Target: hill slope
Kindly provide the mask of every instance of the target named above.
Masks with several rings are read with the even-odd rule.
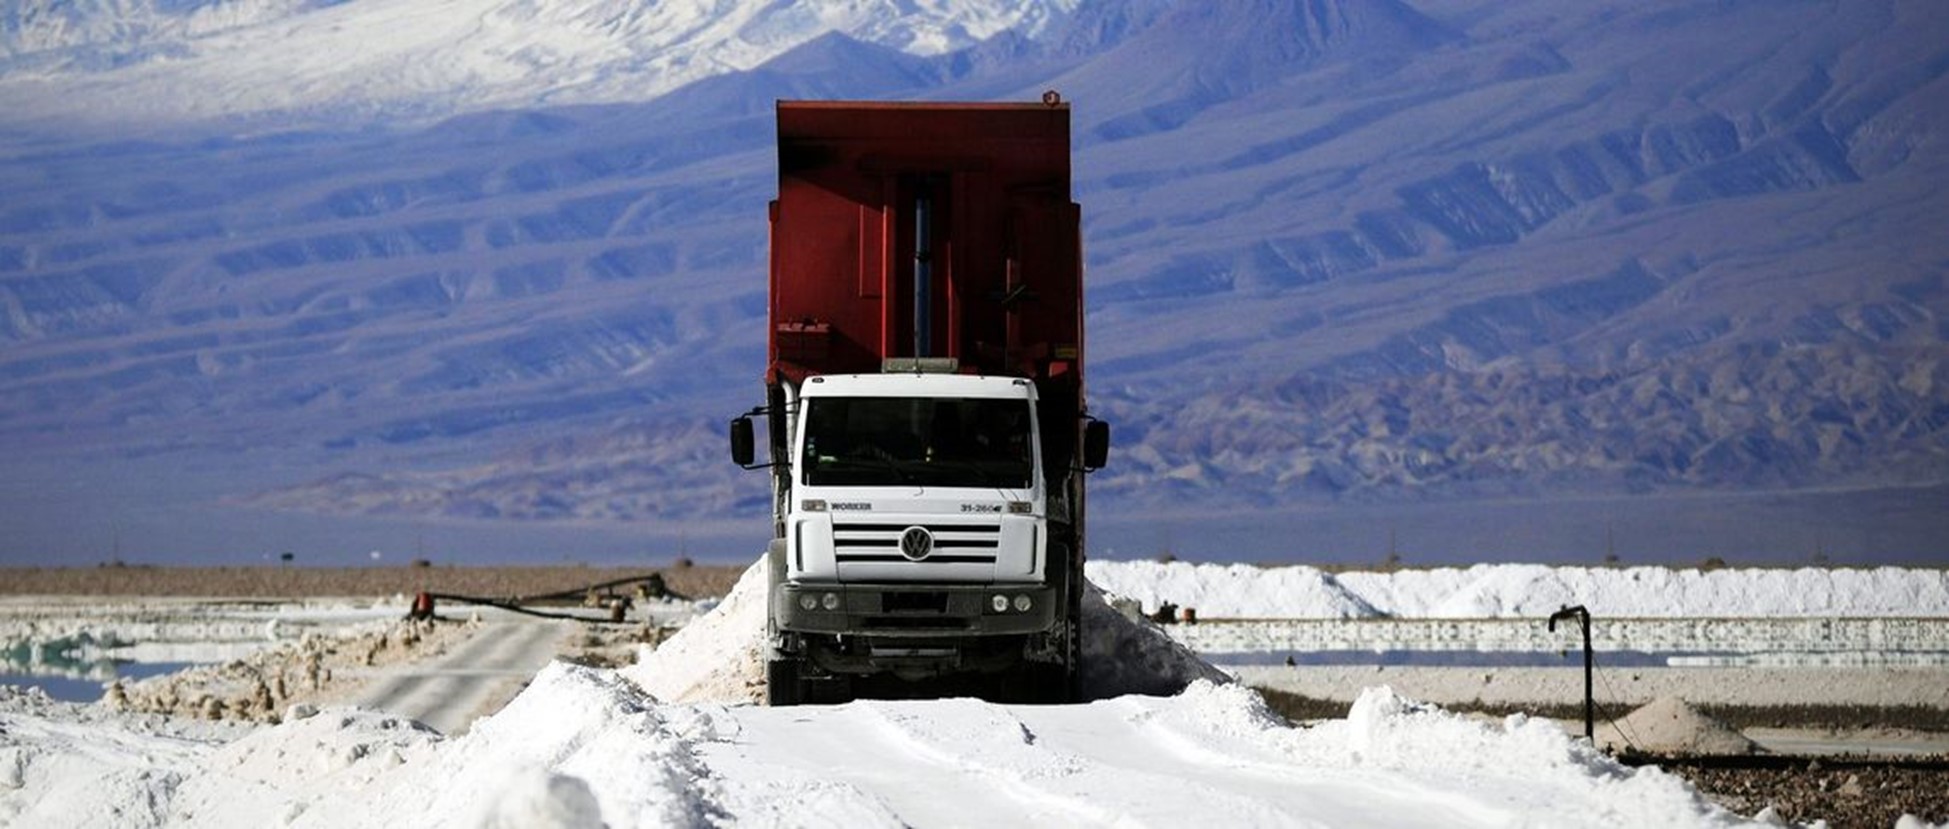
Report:
[[[1719,520],[1715,532],[1650,525],[1623,545],[1648,554],[1941,552],[1943,520],[1914,500],[1949,483],[1948,12],[1926,1],[1764,6],[1675,1],[1604,11],[1565,1],[1325,0],[1228,5],[991,3],[875,17],[807,19],[798,3],[654,27],[655,15],[702,14],[682,4],[555,5],[541,24],[464,31],[403,24],[393,2],[167,5],[238,22],[202,33],[64,28],[66,41],[8,18],[0,185],[0,439],[20,531],[0,555],[103,554],[124,534],[158,550],[436,545],[637,551],[654,539],[748,549],[764,484],[721,461],[719,422],[757,400],[773,96],[1031,99],[1052,86],[1076,103],[1078,200],[1085,206],[1096,411],[1117,426],[1114,462],[1097,477],[1098,512],[1126,549],[1158,546],[1159,528],[1211,520],[1259,528],[1199,553],[1271,557],[1296,551],[1292,515],[1326,509],[1393,517],[1436,504],[1527,503],[1475,514],[1572,522],[1587,540],[1619,503],[1685,511],[1713,526],[1714,498],[1806,494],[1780,510]],[[1554,555],[1507,519],[1400,519],[1428,554]],[[370,42],[312,82],[265,80],[259,59],[278,50],[270,33]],[[560,61],[496,81],[490,72],[393,76],[398,57],[564,49]],[[1374,520],[1309,526],[1303,549],[1328,556],[1378,547]],[[632,73],[737,41],[750,57],[652,82]],[[606,46],[655,29],[633,58]],[[374,35],[396,23],[437,46]]]

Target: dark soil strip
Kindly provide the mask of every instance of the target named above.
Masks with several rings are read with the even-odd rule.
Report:
[[[242,567],[171,567],[140,565],[109,565],[94,567],[0,568],[0,595],[190,597],[261,599],[411,595],[420,591],[490,597],[515,597],[554,593],[658,573],[671,591],[694,598],[726,595],[744,567],[682,564],[657,568],[606,568],[571,566],[472,567],[443,565],[330,568],[265,565]]]

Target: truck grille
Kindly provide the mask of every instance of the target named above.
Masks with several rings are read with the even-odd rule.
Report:
[[[839,563],[885,563],[992,564],[996,561],[999,546],[1000,526],[995,524],[856,522],[834,522],[835,559]],[[902,551],[902,537],[917,526],[931,535],[931,550],[922,557],[914,558]]]

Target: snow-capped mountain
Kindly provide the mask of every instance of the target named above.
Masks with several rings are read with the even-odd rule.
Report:
[[[911,55],[935,56],[969,48],[1005,32],[1028,38],[1043,37],[1066,22],[1078,0],[972,0],[919,3],[879,0],[744,3],[713,0],[281,0],[31,0],[5,15],[0,42],[0,105],[20,118],[99,121],[177,121],[220,117],[419,120],[488,109],[645,100],[708,77],[747,70],[831,32]]]
[[[764,209],[773,187],[771,102],[778,97],[1033,99],[1053,87],[1074,103],[1078,197],[1087,221],[1093,406],[1117,427],[1114,464],[1096,477],[1099,550],[1341,558],[1399,547],[1431,556],[1765,555],[1875,558],[1941,552],[1949,481],[1949,211],[1948,8],[1929,2],[1660,2],[1604,9],[1569,0],[1259,0],[1236,3],[539,3],[348,1],[339,3],[45,3],[8,13],[0,98],[0,507],[14,531],[0,556],[103,555],[112,548],[231,553],[288,545],[363,550],[428,535],[446,547],[623,555],[671,538],[742,553],[763,530],[764,484],[721,460],[720,422],[756,402],[764,311]]]

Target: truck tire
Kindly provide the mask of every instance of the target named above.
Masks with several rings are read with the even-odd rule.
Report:
[[[1066,638],[1068,642],[1067,657],[1059,667],[1059,674],[1051,691],[1053,704],[1071,704],[1083,701],[1081,693],[1081,630],[1080,605],[1072,601],[1070,610],[1071,614]]]
[[[1019,666],[1011,683],[1014,687],[1004,695],[1014,700],[1027,703],[1057,705],[1078,702],[1081,647],[1080,580],[1073,569],[1066,567],[1055,575],[1065,609],[1060,626],[1058,660],[1051,662],[1027,662]],[[1067,542],[1058,541],[1051,544],[1051,561],[1068,561],[1070,547]]]
[[[766,700],[768,705],[773,707],[794,706],[803,703],[803,690],[798,663],[788,660],[767,660],[766,665],[766,675],[767,683]]]
[[[767,649],[773,651],[766,660],[766,703],[771,706],[794,706],[804,702],[804,688],[800,676],[799,664],[792,655],[776,651],[780,644],[780,635],[775,625],[776,609],[771,606],[778,596],[777,586],[784,581],[786,541],[782,538],[775,538],[769,544],[767,554],[768,571],[767,606]]]
[[[1004,686],[1002,693],[1003,701],[1036,705],[1058,705],[1072,702],[1070,674],[1063,664],[1051,662],[1027,662],[1018,667]]]

